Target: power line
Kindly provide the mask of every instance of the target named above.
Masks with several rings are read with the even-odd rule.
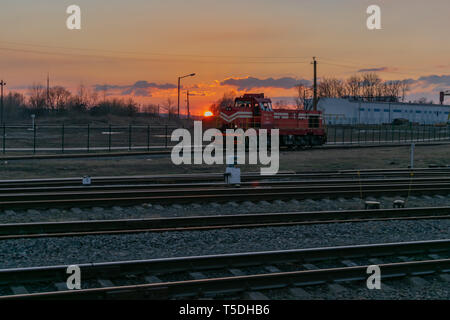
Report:
[[[359,65],[355,65],[357,64],[351,65],[338,63],[322,62],[322,64],[340,67],[344,68],[353,69],[357,68],[360,69],[381,69],[385,67],[381,67],[367,68],[367,66]],[[385,70],[379,70],[380,72],[396,74],[409,75],[416,75],[416,73],[408,72],[393,71]]]
[[[149,55],[159,56],[182,57],[207,58],[213,58],[222,59],[226,58],[245,59],[307,59],[307,57],[291,56],[253,56],[231,55],[211,55],[189,54],[160,53],[152,52],[121,51],[91,48],[82,48],[59,46],[55,46],[36,44],[30,44],[14,42],[6,41],[0,41],[0,43],[18,45],[30,47],[47,48],[56,49],[84,51],[93,51],[117,54],[142,55],[148,56]],[[12,50],[15,48],[8,48]],[[19,51],[20,49],[14,49]]]
[[[367,65],[356,64],[352,62],[340,59],[326,58],[322,58],[322,60],[330,61],[336,65],[338,65],[344,67],[348,67],[352,66],[356,68],[367,68]],[[408,66],[406,67],[410,70],[423,71],[428,71],[429,73],[430,68],[420,68]],[[447,68],[450,69],[450,65],[448,65]],[[395,73],[399,73],[401,72],[397,72]]]
[[[0,41],[0,43],[31,47],[58,49],[77,51],[85,51],[100,52],[116,54],[121,54],[151,56],[176,57],[204,58],[211,59],[278,59],[282,60],[289,59],[296,59],[295,61],[271,62],[241,62],[245,63],[309,63],[306,61],[297,61],[297,59],[308,60],[308,57],[300,56],[281,56],[277,55],[271,56],[254,56],[232,55],[212,55],[167,53],[161,52],[148,52],[144,51],[140,52],[134,51],[124,51],[105,49],[58,46],[45,44],[27,43],[8,41]],[[326,58],[321,57],[321,60],[330,61],[332,62],[323,62],[321,63],[347,68],[367,68],[367,65],[356,64],[352,62],[340,59]],[[17,48],[0,48],[0,50],[23,50],[23,52],[46,54],[69,55],[80,55],[73,53],[61,53],[49,52],[35,51]],[[424,71],[428,71],[430,68],[418,68],[408,67],[408,69]],[[394,71],[382,71],[388,73],[411,74],[413,73]],[[116,57],[106,56],[109,58],[133,59],[133,57]],[[103,57],[96,55],[81,55],[79,56],[96,57]],[[205,63],[205,61],[188,61],[186,62],[198,62]],[[149,58],[143,58],[146,60],[150,60]],[[162,61],[160,60],[151,60],[153,61]],[[138,57],[134,57],[135,59],[139,59]],[[230,62],[240,64],[237,62]]]
[[[126,60],[147,61],[166,63],[182,62],[185,63],[196,63],[203,64],[208,63],[219,64],[268,64],[307,64],[310,62],[302,61],[244,61],[240,62],[236,61],[218,61],[196,60],[188,60],[166,59],[147,58],[127,57],[112,56],[90,55],[82,54],[66,53],[62,53],[42,51],[10,48],[0,47],[0,51],[7,51],[28,53],[35,54],[40,54],[56,56],[62,56],[81,57],[101,59],[122,59]]]

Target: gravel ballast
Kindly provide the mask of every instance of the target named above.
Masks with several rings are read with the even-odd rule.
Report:
[[[89,263],[217,254],[257,251],[267,251],[363,244],[446,239],[450,238],[450,218],[430,220],[379,221],[373,222],[303,225],[284,227],[272,227],[249,229],[223,229],[203,231],[195,231],[109,235],[99,235],[53,238],[35,238],[0,241],[0,269]],[[82,208],[19,211],[7,210],[0,213],[0,223],[115,219],[196,216],[301,211],[346,210],[363,209],[363,203],[359,198],[347,199],[299,200],[269,202],[265,201],[242,203],[231,202],[220,204],[197,203],[193,204],[164,206],[146,204],[128,207]],[[361,284],[344,285],[347,290],[338,294],[326,286],[310,287],[306,288],[310,299],[450,299],[450,284],[435,277],[426,289],[411,286],[408,280],[396,280],[388,281],[393,290],[370,291]],[[450,197],[437,196],[410,197],[407,207],[426,207],[449,206]],[[271,299],[299,299],[287,290],[275,290],[263,293]],[[367,200],[379,200],[382,208],[391,208],[395,197],[367,198]]]
[[[46,210],[8,210],[0,211],[0,223],[16,223],[60,221],[97,220],[129,219],[190,216],[225,215],[252,213],[265,213],[338,210],[357,210],[364,209],[364,201],[358,198],[346,199],[341,199],[303,200],[296,200],[284,201],[278,200],[270,202],[266,201],[238,203],[232,201],[224,203],[203,203],[160,205],[145,204],[126,207],[117,206],[101,208],[97,207],[91,208],[52,209]],[[427,207],[450,206],[450,196],[435,196],[410,197],[407,202],[407,207]],[[365,200],[375,200],[380,202],[382,208],[392,208],[394,200],[403,198],[399,197],[389,197],[373,198],[369,197]]]
[[[203,231],[195,231],[109,235],[103,235],[75,237],[4,240],[0,241],[0,268],[28,267],[50,265],[64,265],[97,262],[159,258],[168,257],[202,255],[258,251],[264,251],[376,243],[397,242],[444,239],[450,238],[450,220],[420,220],[418,221],[384,221],[357,223],[348,223],[317,225],[305,225],[285,227],[273,227],[250,229],[227,229]]]

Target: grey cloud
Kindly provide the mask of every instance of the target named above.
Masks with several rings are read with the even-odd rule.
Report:
[[[227,85],[234,86],[238,87],[238,90],[248,90],[256,88],[272,87],[276,88],[291,89],[298,85],[299,83],[303,83],[309,85],[311,81],[305,80],[301,80],[290,77],[285,77],[277,79],[271,78],[264,79],[260,79],[252,77],[245,78],[229,78],[224,80],[219,84],[223,85]]]
[[[450,86],[450,75],[440,75],[442,76],[436,75],[432,75],[428,76],[423,76],[418,79],[418,81],[422,81],[428,83],[426,84],[442,85],[446,86]]]
[[[114,90],[122,90],[120,95],[128,95],[133,94],[137,96],[151,96],[147,89],[159,89],[163,90],[174,89],[178,86],[169,83],[163,84],[152,83],[142,80],[138,81],[131,85],[102,85],[98,84],[94,86],[95,91]]]
[[[370,68],[360,69],[356,72],[380,72],[387,71],[390,69],[387,67],[382,67],[378,68]]]

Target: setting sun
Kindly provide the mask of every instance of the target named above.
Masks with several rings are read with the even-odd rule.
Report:
[[[204,114],[205,117],[209,117],[213,116],[213,113],[210,111],[206,111]]]

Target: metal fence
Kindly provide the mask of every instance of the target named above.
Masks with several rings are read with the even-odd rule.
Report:
[[[416,125],[403,126],[385,125],[366,125],[364,126],[329,126],[326,128],[327,132],[327,144],[383,144],[417,142],[434,142],[450,140],[450,126]]]
[[[84,126],[62,125],[37,125],[33,127],[25,126],[10,126],[6,125],[0,126],[1,140],[1,150],[3,153],[10,152],[18,153],[57,152],[63,153],[76,152],[96,152],[127,151],[138,150],[142,151],[169,147],[171,145],[170,136],[175,127],[166,125],[162,126],[138,125],[130,125],[126,126],[113,126],[115,125],[101,126],[86,125]]]
[[[1,147],[0,152],[7,153],[65,153],[88,152],[135,151],[145,151],[156,150],[172,146],[178,142],[171,142],[171,132],[178,127],[165,125],[131,125],[125,126],[118,126],[112,125],[102,126],[86,125],[82,126],[66,125],[37,125],[33,127],[20,125],[16,126],[4,125],[0,126]],[[382,144],[414,142],[429,142],[450,140],[450,126],[437,127],[424,125],[418,126],[389,126],[385,125],[373,126],[330,126],[326,127],[328,140],[327,144],[335,145],[344,144]]]

